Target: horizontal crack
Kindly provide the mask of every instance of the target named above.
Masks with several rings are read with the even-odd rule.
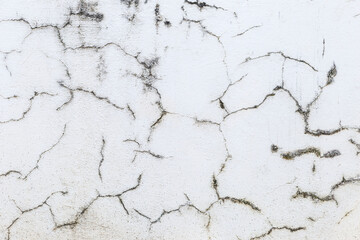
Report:
[[[286,226],[281,226],[283,227],[272,227],[265,233],[255,237],[254,237],[249,240],[255,240],[260,239],[269,235],[274,231],[277,230],[286,230],[292,232],[296,232],[302,230],[306,230],[306,228],[304,227],[300,227],[294,228]]]
[[[79,87],[77,88],[70,88],[70,87],[65,85],[64,83],[60,82],[59,81],[59,85],[62,87],[67,89],[72,92],[81,92],[86,93],[91,95],[97,99],[101,101],[103,101],[112,106],[116,108],[116,109],[123,110],[126,108],[122,107],[121,107],[111,101],[110,100],[108,97],[104,97],[100,96],[96,93],[93,91],[87,90]],[[73,98],[71,97],[72,98],[60,107],[60,108],[69,103]]]
[[[112,194],[107,194],[103,195],[98,192],[96,197],[91,200],[87,205],[83,207],[81,211],[77,213],[74,220],[69,222],[57,225],[56,223],[54,230],[59,229],[66,227],[68,227],[72,228],[76,227],[80,220],[83,216],[88,210],[98,199],[105,198],[117,198],[127,214],[128,214],[128,210],[126,209],[122,200],[121,201],[121,196],[122,196],[127,193],[135,190],[140,186],[142,177],[142,174],[140,174],[137,179],[137,183],[135,186],[131,187],[120,193]]]
[[[324,154],[321,154],[321,152],[318,148],[312,147],[308,147],[306,148],[300,149],[290,152],[282,153],[281,156],[283,159],[288,160],[292,160],[297,157],[299,157],[306,154],[315,154],[317,157],[322,158],[332,158],[341,155],[340,151],[338,150],[333,150],[329,151]]]

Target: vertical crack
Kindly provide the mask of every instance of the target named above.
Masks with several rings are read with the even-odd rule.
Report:
[[[101,157],[98,168],[98,174],[101,181],[101,182],[103,181],[101,169],[104,159],[104,154],[105,142],[106,144],[104,137],[102,137],[102,144],[100,152]]]

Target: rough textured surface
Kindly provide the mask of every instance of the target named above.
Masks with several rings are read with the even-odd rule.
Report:
[[[114,240],[239,240],[272,239],[295,240],[305,239],[328,240],[347,240],[360,239],[360,124],[360,30],[360,1],[260,0],[251,1],[151,0],[0,0],[0,239],[9,240],[65,240],[99,239]]]

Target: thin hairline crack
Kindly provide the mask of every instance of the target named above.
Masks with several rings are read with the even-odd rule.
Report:
[[[113,102],[107,97],[103,97],[98,95],[95,91],[91,90],[88,90],[80,87],[74,88],[72,88],[66,85],[62,82],[58,82],[59,85],[64,88],[70,91],[71,92],[82,92],[90,95],[101,101],[103,101],[115,108],[119,110],[124,110],[125,108],[118,105]],[[69,102],[74,98],[71,98],[71,99],[61,106],[59,107],[61,108],[65,105],[69,104]]]
[[[14,200],[13,201],[16,207],[20,212],[21,214],[13,220],[9,226],[7,228],[7,240],[10,240],[11,233],[11,229],[16,223],[23,215],[24,214],[29,213],[40,208],[44,206],[46,206],[48,207],[53,219],[54,220],[54,216],[52,211],[51,206],[48,202],[51,197],[56,194],[60,194],[64,196],[65,195],[69,193],[66,191],[56,191],[58,192],[54,192],[51,194],[41,203],[32,208],[28,209],[24,209],[20,208]],[[54,224],[56,224],[55,221],[54,222]]]
[[[33,102],[37,97],[45,95],[50,96],[56,96],[56,94],[54,94],[46,92],[38,92],[36,90],[32,96],[29,100],[29,104],[25,111],[22,113],[20,117],[16,118],[12,118],[4,121],[0,121],[0,124],[4,124],[12,122],[17,122],[23,120],[31,110],[33,105]]]
[[[141,185],[142,178],[142,174],[140,174],[137,178],[137,182],[134,186],[127,189],[119,193],[111,194],[100,194],[97,190],[97,194],[95,198],[94,198],[77,213],[75,217],[72,221],[60,224],[55,224],[54,230],[60,229],[62,228],[69,227],[72,229],[76,227],[81,219],[88,210],[97,200],[105,198],[115,198],[119,200],[119,203],[127,214],[130,214],[125,206],[121,197],[125,194],[129,192],[134,191]]]

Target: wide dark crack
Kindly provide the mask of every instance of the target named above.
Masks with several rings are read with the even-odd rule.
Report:
[[[312,192],[308,192],[302,191],[302,190],[298,188],[296,193],[292,196],[292,199],[296,199],[301,198],[311,199],[312,201],[316,203],[321,202],[327,202],[332,201],[336,203],[337,206],[338,204],[338,203],[335,198],[333,194],[330,194],[326,196],[322,197],[317,195],[316,193]]]
[[[226,11],[227,10],[223,8],[218,6],[214,5],[207,4],[207,3],[203,1],[203,2],[198,0],[194,1],[185,0],[184,3],[186,4],[193,5],[197,6],[200,10],[203,10],[205,8],[213,8],[217,10],[222,10]]]
[[[323,154],[321,153],[320,149],[313,147],[308,147],[306,148],[300,149],[290,152],[286,152],[281,154],[281,157],[286,160],[292,160],[303,155],[310,154],[314,154],[316,157],[321,158],[332,158],[341,155],[340,151],[335,149],[336,150],[331,150]]]

